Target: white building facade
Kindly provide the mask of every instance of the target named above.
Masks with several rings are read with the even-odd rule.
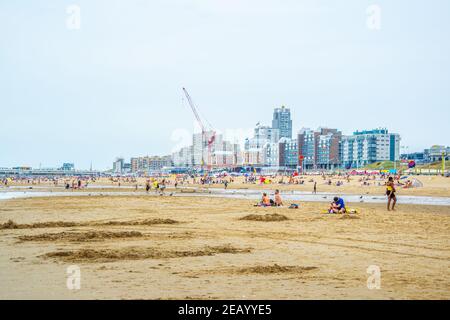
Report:
[[[372,163],[386,161],[400,161],[400,141],[401,139],[399,134],[389,133],[387,129],[375,129],[368,131],[358,131],[350,136],[343,136],[341,144],[341,153],[342,163],[345,168],[358,168]]]
[[[254,136],[251,138],[247,138],[245,142],[245,148],[243,156],[243,165],[264,166],[268,166],[275,161],[274,156],[275,149],[280,139],[280,133],[279,129],[275,129],[268,126],[263,126],[258,123],[254,131]]]

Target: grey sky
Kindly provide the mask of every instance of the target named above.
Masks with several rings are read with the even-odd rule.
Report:
[[[193,116],[182,97],[181,87],[187,87],[202,113],[216,129],[251,129],[257,121],[270,124],[273,108],[283,105],[291,108],[294,128],[327,126],[340,128],[347,135],[358,129],[385,127],[402,135],[402,145],[409,146],[409,151],[419,150],[434,144],[450,144],[448,125],[450,117],[450,2],[446,0],[424,1],[389,0],[379,1],[220,0],[84,1],[12,1],[0,0],[0,167],[27,165],[59,166],[62,162],[73,161],[78,168],[88,168],[91,161],[96,169],[109,168],[114,157],[121,155],[125,157],[169,153],[177,143],[170,138],[176,129],[193,130]],[[381,31],[370,30],[366,25],[367,6],[377,4],[381,9]],[[81,29],[68,30],[66,7],[72,3],[81,7]]]

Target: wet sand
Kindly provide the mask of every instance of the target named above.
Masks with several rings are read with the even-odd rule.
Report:
[[[384,195],[385,191],[384,184],[386,180],[380,179],[367,181],[371,185],[364,185],[361,176],[352,176],[349,183],[344,177],[334,176],[330,178],[328,177],[324,180],[321,176],[304,176],[305,185],[293,184],[287,184],[289,178],[279,176],[272,179],[272,183],[268,184],[252,183],[244,183],[244,177],[239,177],[235,178],[234,182],[228,184],[228,189],[247,189],[270,190],[279,189],[283,191],[293,191],[312,192],[314,183],[310,181],[311,179],[317,182],[317,192],[322,193],[346,194],[363,195]],[[439,176],[408,176],[412,179],[417,179],[423,183],[423,187],[406,189],[401,186],[397,187],[398,195],[415,196],[450,197],[450,178]],[[117,191],[130,190],[134,189],[137,183],[139,191],[145,190],[146,178],[138,178],[136,182],[127,182],[123,177],[119,183],[106,178],[101,178],[95,182],[91,182],[86,190],[105,191]],[[55,189],[53,183],[44,181],[32,185],[17,183],[12,183],[9,188],[0,187],[0,191],[13,190],[18,187],[22,190],[26,190],[30,187],[36,190],[44,190]],[[179,184],[180,187],[207,188],[224,188],[223,184],[200,185],[199,183],[193,184],[193,179],[188,179],[186,184]],[[167,185],[168,189],[173,188],[174,178],[165,179],[171,182]],[[60,180],[58,190],[63,189],[63,180]],[[342,186],[335,186],[338,181],[344,182]],[[329,179],[332,181],[332,185],[326,184]],[[406,183],[406,179],[401,181]]]
[[[252,207],[254,201],[213,198],[129,196],[84,197],[31,198],[0,201],[0,299],[34,298],[44,299],[336,299],[450,299],[450,207],[400,205],[397,212],[388,213],[382,204],[356,204],[350,206],[361,211],[355,215],[329,215],[321,213],[327,203],[300,203],[300,209]],[[81,290],[69,290],[66,285],[67,266],[78,265],[81,272]],[[367,268],[373,264],[381,268],[381,289],[369,290]]]

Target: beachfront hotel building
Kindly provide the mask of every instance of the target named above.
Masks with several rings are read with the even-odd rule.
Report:
[[[275,108],[273,115],[272,126],[273,129],[278,129],[279,131],[279,137],[282,138],[286,138],[291,139],[292,137],[292,123],[290,109],[285,107],[285,106],[280,107],[282,108]]]
[[[375,130],[357,131],[351,136],[342,136],[341,151],[342,164],[344,168],[359,168],[376,162],[389,161],[399,161],[400,157],[400,134],[391,133],[386,129],[373,129]]]
[[[116,159],[113,163],[113,172],[116,173],[122,173],[124,165],[124,159],[122,158],[116,158]]]
[[[159,171],[163,168],[172,166],[172,161],[171,156],[146,156],[142,157],[134,157],[130,159],[131,165],[131,172],[136,173],[140,172],[141,173],[155,172]]]
[[[239,165],[242,161],[241,155],[240,148],[239,144],[232,143],[223,139],[222,142],[215,145],[214,151],[211,156],[211,160],[212,166],[217,167],[233,167]]]
[[[279,143],[268,143],[263,146],[262,158],[261,161],[263,166],[272,167],[278,167],[279,165],[279,152]]]
[[[193,135],[192,158],[192,165],[198,167],[204,166],[221,167],[230,167],[238,165],[241,158],[239,145],[230,142],[223,139],[223,135],[211,131],[207,131],[204,138],[201,132]],[[214,139],[209,147],[207,142],[211,140],[214,134]]]
[[[182,148],[178,151],[173,153],[171,157],[174,166],[179,167],[195,167],[210,166],[214,168],[217,167],[232,167],[242,164],[242,159],[239,144],[230,142],[224,139],[222,134],[215,133],[212,131],[207,131],[203,137],[203,133],[193,133],[192,145],[187,147]],[[209,147],[208,145],[208,141],[213,141]]]
[[[303,161],[299,165],[305,170],[325,169],[328,170],[339,168],[341,164],[340,145],[342,137],[342,133],[336,129],[324,128],[320,128],[315,131],[308,128],[304,128],[299,131],[297,138],[298,157],[302,155]]]
[[[206,131],[204,136],[202,133],[193,133],[193,158],[192,162],[193,166],[200,167],[204,165],[206,166],[211,164],[212,160],[210,156],[215,152],[216,146],[221,144],[222,140],[222,135],[216,134],[212,131]],[[208,141],[210,141],[215,134],[214,141],[210,149],[212,154],[209,154],[208,145]]]
[[[282,167],[292,169],[296,169],[299,164],[298,144],[298,140],[296,139],[281,138],[279,142],[279,166]]]
[[[172,156],[172,161],[174,166],[177,167],[192,167],[193,165],[193,145],[181,148],[179,151],[173,153]]]
[[[254,130],[254,137],[246,139],[244,144],[243,161],[243,165],[264,166],[269,166],[278,161],[273,157],[278,157],[278,146],[274,146],[279,143],[280,137],[280,130],[268,126],[264,126],[258,123]]]
[[[430,148],[424,150],[424,157],[426,161],[431,163],[432,162],[442,161],[443,155],[444,154],[445,159],[449,161],[450,153],[450,147],[446,147],[442,145],[434,145]]]

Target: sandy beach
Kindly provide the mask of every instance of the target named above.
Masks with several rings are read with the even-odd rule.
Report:
[[[356,299],[450,299],[450,207],[401,205],[395,213],[389,213],[382,204],[359,204],[350,205],[361,213],[352,215],[329,215],[321,213],[328,203],[300,203],[300,209],[252,207],[255,201],[212,198],[140,196],[102,196],[12,199],[0,201],[0,270],[0,299]],[[78,266],[81,273],[81,289],[69,290],[67,286],[68,266]],[[381,271],[381,289],[368,289],[369,266],[377,266]]]
[[[438,300],[442,306],[450,297],[450,106],[450,0],[424,1],[225,1],[43,1],[2,1],[0,4],[0,120],[0,304],[15,300],[5,309],[17,311],[17,300],[144,300],[145,314],[188,320],[207,318],[292,318],[283,314],[304,316],[309,306],[316,316],[323,311],[339,314],[335,306],[323,308],[309,301],[360,300],[398,300],[403,315],[417,312],[409,300]],[[113,308],[96,303],[103,318],[106,310],[126,318],[137,311],[136,303],[115,303]],[[91,311],[81,306],[76,312],[92,315]],[[364,302],[363,314],[375,312]],[[345,306],[345,316],[357,309]]]

